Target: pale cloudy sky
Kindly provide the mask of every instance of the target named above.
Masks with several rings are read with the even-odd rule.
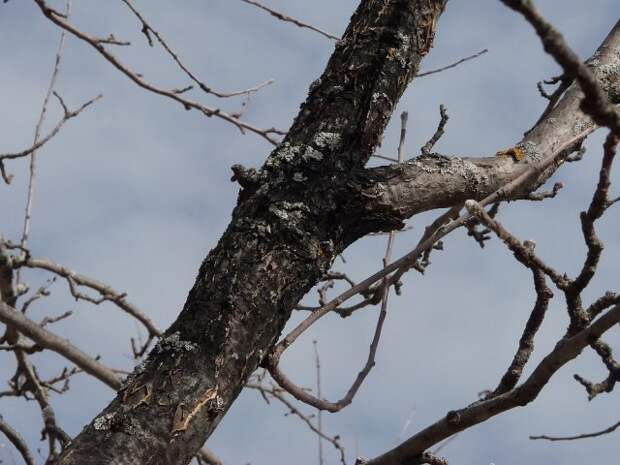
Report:
[[[62,133],[41,151],[31,246],[34,256],[47,257],[123,290],[163,328],[170,323],[182,306],[200,263],[228,224],[238,187],[229,181],[232,163],[259,167],[271,147],[256,135],[242,135],[231,125],[196,114],[139,89],[87,47],[70,38],[57,88],[72,108],[101,92],[105,98],[63,128]],[[477,392],[495,385],[510,360],[533,301],[530,276],[495,239],[483,251],[462,232],[453,233],[425,276],[407,275],[403,295],[392,299],[377,364],[352,405],[341,413],[324,416],[325,432],[340,434],[350,462],[354,454],[373,456],[399,443],[404,423],[411,419],[405,437],[445,414],[476,399]],[[488,47],[489,53],[452,71],[414,81],[396,111],[409,110],[408,153],[413,156],[437,126],[439,104],[446,104],[451,117],[446,134],[436,148],[444,154],[487,155],[517,142],[545,105],[534,84],[558,72],[527,23],[496,0],[451,0],[440,22],[434,49],[421,68],[432,69]],[[253,97],[245,118],[260,125],[288,128],[311,82],[320,75],[334,43],[312,32],[281,22],[237,0],[141,1],[136,4],[197,74],[216,89],[238,90],[274,77],[275,83]],[[557,374],[533,405],[503,415],[462,434],[442,451],[456,465],[489,465],[618,463],[618,435],[567,444],[528,441],[529,433],[569,434],[601,429],[619,420],[617,394],[604,395],[589,403],[581,387],[571,379],[575,371],[598,380],[606,375],[598,359],[588,352]],[[0,7],[0,153],[28,147],[51,70],[58,32],[29,0],[12,0]],[[500,219],[520,237],[534,239],[543,258],[573,275],[584,255],[576,210],[586,208],[598,170],[603,132],[592,137],[587,158],[579,164],[562,168],[554,178],[568,184],[559,197],[542,204],[511,204],[502,210]],[[316,438],[277,404],[267,406],[254,392],[243,393],[209,442],[227,465],[294,464],[316,464]],[[377,315],[373,309],[347,319],[327,318],[285,355],[285,370],[300,384],[313,385],[312,339],[317,339],[322,356],[324,395],[333,400],[343,395],[365,359]],[[35,306],[32,316],[76,310],[75,317],[52,327],[55,331],[111,365],[130,367],[128,338],[136,334],[136,325],[111,306],[92,307],[69,299],[63,282],[57,282],[51,297]],[[187,82],[157,47],[150,49],[121,2],[75,1],[73,19],[80,28],[101,36],[111,33],[134,44],[116,51],[123,60],[155,83],[181,88]],[[618,0],[541,0],[536,2],[582,57],[589,57],[620,16]],[[76,377],[70,394],[52,399],[62,425],[74,436],[114,395],[94,380]],[[336,34],[343,33],[357,0],[265,0],[267,4]],[[25,194],[25,163],[8,163],[16,179],[10,187],[0,184],[0,233],[18,240]],[[620,219],[613,209],[599,227],[607,248],[598,279],[588,297],[617,286]],[[359,280],[379,268],[386,238],[370,237],[344,253],[348,263],[335,266]],[[41,418],[35,404],[0,398],[0,413],[37,448]],[[563,332],[568,319],[557,298],[538,338],[533,363],[541,359]],[[432,214],[411,219],[412,231],[398,236],[396,254],[409,251]],[[394,118],[381,151],[395,152],[399,118]],[[59,365],[55,355],[38,356],[39,371],[52,374]],[[15,369],[12,357],[0,353],[0,379],[8,379]],[[234,111],[241,102],[210,99],[209,103]],[[42,273],[25,274],[34,289],[47,278]],[[18,455],[0,447],[0,460],[19,463]],[[619,331],[613,330],[606,339],[618,349]],[[337,455],[326,445],[328,463],[337,464]],[[54,104],[47,128],[60,116]]]

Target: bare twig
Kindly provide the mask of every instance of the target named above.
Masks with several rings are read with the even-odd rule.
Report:
[[[42,327],[44,327],[50,324],[55,323],[69,317],[73,314],[73,311],[67,311],[63,313],[54,317],[44,317],[42,321],[38,324]]]
[[[529,360],[534,348],[534,337],[540,328],[544,318],[553,294],[546,284],[543,272],[535,268],[533,272],[535,288],[537,296],[536,301],[520,340],[518,349],[510,365],[506,371],[497,387],[487,398],[498,396],[514,388],[518,382],[525,366]]]
[[[316,384],[317,396],[320,400],[322,396],[321,389],[321,369],[320,358],[318,350],[318,344],[316,340],[314,340],[313,343],[315,363],[316,373]],[[323,448],[323,438],[321,434],[318,435],[318,461],[319,465],[324,465]],[[320,433],[324,432],[323,431],[322,424],[322,410],[317,409],[317,428]]]
[[[85,371],[117,391],[121,387],[121,382],[114,372],[83,352],[68,341],[61,338],[43,328],[38,324],[33,322],[11,307],[3,302],[0,302],[0,321],[8,325],[11,325],[41,346],[58,353],[80,367]]]
[[[546,84],[556,84],[559,82],[560,84],[552,94],[548,94],[543,87],[543,82],[539,82],[537,85],[538,90],[543,97],[549,100],[547,106],[532,128],[536,127],[536,125],[547,117],[556,106],[562,96],[570,86],[574,80],[565,76],[560,76],[544,82]],[[527,134],[532,130],[530,129],[524,134]]]
[[[35,465],[34,459],[25,441],[21,435],[15,430],[3,419],[2,415],[0,415],[0,430],[7,438],[19,452],[27,465]]]
[[[398,159],[391,157],[379,154],[373,154],[372,157],[381,159],[389,161],[396,163],[398,163]]]
[[[320,34],[327,38],[334,40],[339,40],[340,38],[324,31],[316,27],[300,21],[296,19],[267,7],[260,3],[254,0],[240,0],[246,3],[255,6],[267,12],[278,19],[287,22],[289,22],[301,28],[305,28],[311,30]]]
[[[66,35],[66,31],[62,30],[60,36],[52,73],[48,87],[42,106],[38,121],[36,125],[33,144],[36,145],[39,140],[42,126],[44,122],[49,102],[53,92],[60,68],[64,44]],[[34,149],[30,155],[28,189],[20,245],[26,247],[28,241],[32,217],[33,200],[36,175],[36,169],[37,153]],[[66,17],[69,17],[71,10],[71,0],[66,0]],[[17,270],[16,277],[16,283],[20,284],[20,270]],[[67,113],[65,108],[65,117]]]
[[[542,201],[551,198],[555,198],[558,193],[565,185],[561,182],[556,182],[553,187],[551,191],[547,191],[535,193],[528,194],[525,198],[526,200],[537,201]]]
[[[260,136],[274,145],[276,145],[280,142],[272,136],[275,135],[282,135],[285,133],[275,128],[262,129],[240,120],[218,108],[214,108],[182,97],[178,89],[168,90],[154,86],[143,79],[141,75],[131,70],[123,64],[112,54],[94,37],[79,30],[68,22],[60,15],[48,6],[45,0],[34,0],[44,15],[55,24],[70,33],[75,37],[90,45],[110,63],[122,73],[140,87],[151,92],[168,98],[179,103],[187,110],[193,109],[198,111],[208,117],[215,117],[220,118],[234,125],[243,133],[247,130]]]
[[[567,278],[562,274],[543,262],[534,252],[535,245],[530,241],[521,241],[511,233],[498,222],[492,219],[482,206],[473,200],[467,200],[465,205],[470,214],[474,216],[480,220],[501,239],[514,254],[516,259],[525,266],[534,271],[540,270],[550,278],[558,288],[565,289],[568,284]]]
[[[44,145],[56,135],[64,124],[70,119],[79,115],[87,107],[102,97],[101,95],[98,96],[81,105],[77,110],[69,111],[64,107],[64,103],[57,94],[55,94],[65,111],[63,117],[51,131],[44,137],[30,147],[19,152],[0,154],[0,161],[9,160],[26,157],[37,150]]]
[[[461,59],[449,65],[445,66],[435,69],[419,73],[416,76],[417,78],[427,76],[433,74],[439,73],[446,70],[456,67],[461,64],[465,62],[479,57],[484,54],[488,52],[488,49],[484,49],[474,54]]]
[[[597,437],[609,434],[613,432],[620,427],[620,422],[618,422],[613,425],[600,431],[572,436],[550,436],[546,435],[530,436],[530,440],[537,440],[560,441],[568,441],[589,438]]]
[[[244,90],[226,93],[217,91],[207,85],[201,80],[190,70],[186,67],[175,52],[171,48],[159,33],[146,20],[140,12],[136,9],[131,0],[121,0],[127,6],[140,22],[142,26],[141,32],[145,35],[150,45],[154,45],[150,34],[152,34],[167,53],[192,82],[193,81],[203,92],[222,98],[227,98],[242,95],[248,95],[259,90],[268,85],[272,84],[274,80],[270,79],[262,83]],[[189,90],[189,88],[185,88],[183,91]]]
[[[535,7],[531,0],[501,0],[505,5],[522,14],[527,21],[533,26],[543,45],[545,51],[551,55],[564,70],[565,76],[576,79],[585,95],[581,105],[583,110],[591,116],[597,124],[607,127],[615,133],[620,136],[620,114],[614,106],[609,101],[603,89],[592,72],[567,45],[562,35],[549,23],[544,19]],[[620,26],[620,19],[616,26]]]
[[[41,384],[37,375],[35,369],[27,355],[18,349],[15,353],[19,368],[19,372],[24,375],[26,381],[25,385],[17,388],[27,388],[34,396],[40,408],[44,426],[42,432],[42,439],[47,438],[49,446],[48,458],[46,463],[54,463],[57,459],[57,451],[56,444],[58,440],[62,449],[72,440],[57,424],[55,413],[49,402],[48,395]]]
[[[346,465],[345,452],[339,441],[339,436],[330,437],[316,427],[309,416],[301,412],[286,396],[284,390],[278,388],[272,385],[268,386],[261,384],[261,379],[257,379],[256,382],[252,382],[246,383],[245,388],[256,389],[269,405],[270,402],[267,396],[271,396],[286,406],[290,414],[294,415],[304,422],[312,432],[316,434],[326,441],[332,444],[335,449],[340,453],[340,460],[343,465]]]
[[[421,148],[421,153],[425,155],[430,155],[431,151],[434,146],[443,135],[445,127],[449,118],[445,107],[442,103],[440,106],[440,115],[441,117],[440,122],[436,131],[429,141]]]
[[[65,266],[57,264],[45,259],[34,259],[29,257],[25,257],[16,263],[16,267],[25,267],[46,270],[66,279],[72,294],[76,299],[82,299],[97,304],[107,301],[111,302],[142,323],[151,336],[160,336],[161,332],[150,318],[141,310],[126,300],[126,293],[119,293],[109,286],[96,280],[83,275],[77,274]],[[98,300],[77,291],[76,285],[87,287],[96,291],[102,296]]]
[[[35,293],[31,296],[22,304],[21,311],[25,314],[29,308],[31,304],[42,298],[50,295],[49,287],[56,282],[56,278],[55,276],[50,279],[44,285],[39,287]]]

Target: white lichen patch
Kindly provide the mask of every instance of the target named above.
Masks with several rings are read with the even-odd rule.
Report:
[[[320,86],[322,82],[322,80],[320,77],[314,81],[310,84],[309,91],[309,93],[313,92],[316,88]]]
[[[372,103],[375,104],[380,100],[382,99],[386,100],[390,100],[389,99],[386,93],[381,92],[377,92],[372,94]]]
[[[270,205],[269,207],[269,211],[277,217],[283,220],[287,220],[289,219],[289,215],[287,211],[278,207],[274,205]]]
[[[292,162],[299,157],[301,151],[302,151],[303,146],[291,145],[290,143],[286,142],[279,147],[268,159],[266,163],[267,166],[275,167],[279,167],[283,163],[288,163]]]
[[[593,127],[594,126],[594,122],[588,117],[585,118],[587,119],[580,119],[575,123],[573,127],[573,131],[575,134],[579,134]]]
[[[304,173],[299,172],[295,172],[293,175],[293,180],[296,182],[302,182],[307,180],[307,177],[302,174]]]
[[[269,210],[272,214],[281,219],[288,221],[297,222],[309,209],[306,205],[300,202],[285,202],[269,205]]]
[[[310,159],[318,161],[322,160],[324,156],[323,155],[322,153],[312,147],[308,146],[304,152],[302,156],[302,158],[306,160]]]
[[[437,172],[438,170],[435,166],[430,164],[421,162],[416,160],[415,160],[408,162],[408,163],[421,171],[431,174]]]
[[[218,395],[212,402],[211,406],[210,404],[210,409],[217,412],[222,411],[224,408],[224,402],[223,398]]]
[[[396,37],[400,42],[400,46],[397,48],[389,48],[387,52],[387,56],[388,60],[392,60],[397,62],[401,67],[406,68],[408,64],[408,58],[410,46],[410,41],[408,37],[403,33],[399,32]]]
[[[105,414],[101,416],[96,418],[93,423],[93,426],[96,430],[101,431],[109,430],[111,428],[113,419],[117,413],[113,412],[111,413]]]
[[[407,51],[409,48],[409,41],[410,41],[409,37],[405,34],[400,31],[397,33],[397,37],[402,44],[402,48],[403,52]]]
[[[198,349],[198,345],[189,341],[185,341],[181,340],[179,331],[177,331],[164,338],[163,337],[157,345],[157,352],[168,351],[183,351],[191,352]]]
[[[515,146],[522,150],[524,157],[524,162],[534,162],[542,160],[542,154],[538,147],[537,143],[530,141],[520,143]]]
[[[319,148],[326,148],[332,150],[336,148],[340,145],[341,141],[341,134],[334,132],[321,131],[316,134],[313,140],[314,144]]]
[[[620,63],[607,63],[609,64],[602,65],[598,67],[598,71],[602,74],[609,76],[615,76],[619,74],[620,74]]]

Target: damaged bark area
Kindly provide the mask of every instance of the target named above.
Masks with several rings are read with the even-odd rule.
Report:
[[[228,230],[203,263],[181,313],[145,361],[126,380],[115,399],[78,435],[64,452],[60,464],[187,464],[221,420],[249,377],[269,353],[296,304],[329,269],[335,257],[349,245],[369,232],[399,228],[405,219],[420,212],[482,198],[502,187],[533,164],[558,152],[570,153],[595,126],[579,107],[584,94],[574,85],[548,115],[515,147],[488,158],[463,158],[428,153],[403,164],[368,169],[363,168],[376,148],[400,96],[417,71],[420,61],[431,47],[438,19],[447,0],[363,0],[321,77],[311,85],[307,99],[283,143],[272,152],[260,170],[233,166],[234,178],[242,187]],[[590,62],[611,101],[620,102],[620,73],[619,34],[612,35]],[[528,192],[545,181],[559,166],[554,163],[527,185]]]
[[[284,142],[271,153],[262,169],[255,173],[237,166],[233,173],[243,186],[229,226],[220,241],[204,261],[180,315],[146,359],[127,379],[115,399],[76,437],[60,459],[62,465],[77,464],[187,464],[220,421],[244,385],[276,341],[294,306],[329,269],[334,258],[354,241],[369,232],[370,224],[343,223],[350,205],[350,172],[362,169],[380,141],[396,102],[418,69],[420,60],[430,49],[439,16],[447,0],[363,0],[320,79],[312,85],[308,97]],[[401,223],[388,221],[387,229]]]

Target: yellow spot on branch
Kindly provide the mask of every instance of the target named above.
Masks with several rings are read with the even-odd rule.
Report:
[[[523,150],[519,147],[513,147],[508,149],[499,151],[496,154],[496,156],[506,156],[511,157],[516,161],[520,161],[524,159],[524,154]]]

